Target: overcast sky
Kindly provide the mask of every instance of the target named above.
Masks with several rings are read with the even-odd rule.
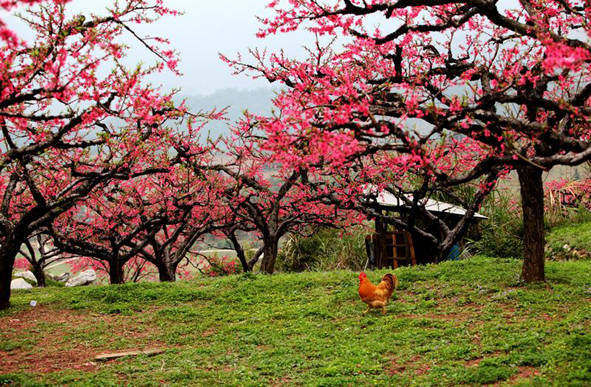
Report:
[[[265,8],[270,0],[164,0],[167,6],[185,12],[181,17],[167,17],[141,30],[144,34],[168,38],[181,55],[181,70],[184,75],[180,78],[168,73],[162,74],[152,81],[163,84],[165,89],[181,88],[184,95],[207,95],[219,90],[228,88],[251,89],[270,86],[265,80],[254,81],[245,75],[233,76],[230,68],[219,59],[218,52],[234,59],[239,51],[244,54],[244,58],[248,58],[248,48],[267,48],[272,52],[277,52],[283,48],[289,57],[303,58],[305,53],[301,46],[313,44],[313,37],[304,31],[274,36],[264,39],[258,39],[255,35],[260,25],[255,16],[270,17],[274,14]],[[73,0],[67,5],[72,14],[81,13],[99,13],[116,0]],[[133,61],[153,61],[154,57],[144,49],[137,47],[133,51]],[[16,22],[14,17],[8,16],[6,20],[20,35],[26,37],[26,31]],[[505,7],[517,0],[501,0],[500,4]]]
[[[267,48],[275,52],[282,48],[295,56],[302,55],[302,46],[310,37],[302,33],[278,36],[265,39],[260,39],[255,36],[259,26],[256,16],[271,15],[265,6],[270,0],[166,0],[165,4],[172,8],[184,11],[184,15],[177,17],[167,17],[150,26],[149,34],[168,38],[181,55],[182,60],[180,68],[184,75],[181,79],[166,73],[156,80],[167,88],[181,87],[184,94],[209,94],[221,89],[230,88],[250,89],[260,87],[271,87],[263,80],[255,81],[243,75],[233,76],[230,68],[218,58],[218,53],[222,53],[230,57],[236,57],[237,52],[247,53],[249,47]],[[115,0],[73,0],[68,6],[73,13],[84,13],[99,12]],[[19,34],[26,36],[25,32],[13,19],[8,21]],[[147,59],[151,57],[137,49],[133,53],[138,56],[138,60]]]

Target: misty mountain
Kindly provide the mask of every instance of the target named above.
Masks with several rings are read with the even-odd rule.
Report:
[[[229,121],[221,121],[209,123],[205,129],[210,131],[212,137],[216,137],[220,135],[228,132],[228,126],[238,121],[247,110],[251,113],[261,115],[271,115],[272,111],[272,105],[271,101],[275,94],[275,90],[271,88],[243,89],[237,89],[230,88],[219,90],[212,94],[199,96],[198,95],[182,96],[185,98],[190,110],[194,112],[211,110],[215,108],[219,110],[227,108],[226,117]]]
[[[242,89],[229,88],[219,90],[212,94],[206,95],[184,95],[178,99],[185,99],[191,111],[196,112],[227,108],[226,115],[227,121],[220,121],[212,122],[206,125],[205,130],[210,132],[212,138],[217,138],[219,135],[228,133],[228,126],[233,124],[239,121],[245,111],[259,115],[269,116],[272,114],[273,106],[271,102],[276,93],[277,89],[270,88]],[[424,135],[430,132],[432,126],[422,120],[410,118],[406,124],[407,129],[416,130],[419,134]]]

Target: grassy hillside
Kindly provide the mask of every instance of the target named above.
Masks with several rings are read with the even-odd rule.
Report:
[[[63,288],[38,289],[14,295],[14,309],[0,313],[0,384],[29,386],[50,385],[91,386],[282,385],[342,386],[346,385],[443,386],[466,385],[588,386],[591,382],[591,261],[549,262],[547,271],[552,290],[542,286],[518,287],[519,261],[479,258],[434,266],[399,269],[400,286],[385,316],[376,311],[361,317],[365,306],[357,297],[357,273],[349,272],[240,276],[173,284],[136,284],[69,289]],[[94,360],[95,355],[111,351],[160,347],[166,352],[155,356],[130,357],[103,363]],[[383,272],[369,272],[370,279],[377,281]],[[37,300],[37,307],[28,306],[31,299]]]
[[[591,258],[591,221],[584,223],[576,223],[552,229],[547,236],[547,257],[559,259],[579,258],[584,257]]]

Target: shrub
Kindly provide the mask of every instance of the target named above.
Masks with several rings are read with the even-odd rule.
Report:
[[[480,222],[473,237],[475,240],[473,246],[477,252],[484,255],[493,256],[501,258],[521,257],[523,252],[523,223],[521,213],[521,207],[519,202],[513,193],[508,189],[496,189],[484,202],[480,212],[489,218],[487,220]]]
[[[586,244],[576,246],[568,242],[575,234],[588,235],[583,232],[571,230],[567,227],[564,231],[555,233],[553,230],[564,226],[591,223],[591,180],[572,181],[562,179],[557,181],[550,182],[545,185],[545,223],[548,233],[548,256],[561,259],[586,257],[585,252],[591,251],[591,247]],[[480,223],[475,232],[470,233],[469,237],[475,240],[473,246],[477,253],[504,258],[513,257],[521,257],[523,252],[523,225],[519,195],[509,189],[496,189],[484,202],[480,212],[490,218]],[[586,241],[585,237],[577,238]]]
[[[209,277],[215,277],[236,274],[238,269],[237,259],[226,255],[219,257],[216,253],[212,256],[200,255],[200,256],[189,261],[200,273]],[[190,278],[190,276],[185,276],[185,279]]]
[[[23,257],[17,257],[17,259],[15,261],[13,268],[17,270],[23,270],[21,271],[31,270],[32,266],[31,265],[27,259]]]
[[[358,270],[362,269],[367,259],[365,247],[365,237],[369,232],[365,225],[348,229],[346,233],[341,230],[321,228],[316,230],[309,236],[305,236],[294,234],[288,236],[278,256],[278,270],[283,271],[292,271],[299,272],[309,270],[334,270],[343,269]]]
[[[545,186],[545,221],[548,228],[569,224],[587,222],[591,221],[591,178],[583,180],[570,180],[562,179],[546,183]]]

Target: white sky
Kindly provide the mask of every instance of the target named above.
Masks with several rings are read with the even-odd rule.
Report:
[[[218,58],[218,52],[234,59],[239,51],[246,59],[248,48],[267,48],[272,52],[276,52],[283,48],[289,55],[298,57],[303,55],[302,45],[312,42],[309,34],[301,33],[274,36],[263,40],[255,37],[259,24],[256,16],[272,15],[266,9],[269,0],[165,0],[166,6],[185,12],[182,16],[164,18],[143,31],[150,35],[168,38],[173,46],[181,55],[180,71],[185,75],[179,78],[169,73],[160,76],[153,82],[162,83],[165,89],[181,88],[183,94],[200,95],[209,94],[221,89],[230,88],[250,89],[260,87],[270,87],[268,82],[261,80],[255,81],[244,75],[233,76],[230,68]],[[114,0],[73,0],[68,6],[71,13],[100,13],[107,6],[113,4]],[[5,19],[17,32],[20,36],[27,37],[27,33],[12,16]],[[152,61],[149,54],[138,48],[133,51],[138,60]]]
[[[260,25],[255,16],[273,16],[266,6],[270,0],[165,0],[166,6],[185,12],[182,16],[165,18],[140,30],[144,34],[168,38],[173,46],[181,55],[180,71],[185,75],[179,78],[167,72],[150,81],[164,85],[164,90],[180,88],[185,95],[207,95],[219,90],[228,88],[251,89],[259,87],[271,87],[265,80],[253,80],[245,75],[234,76],[231,69],[219,59],[218,52],[235,59],[237,52],[242,52],[243,58],[248,59],[248,48],[268,48],[271,53],[284,49],[288,57],[304,58],[306,55],[302,45],[313,45],[313,36],[303,31],[287,34],[282,34],[263,39],[255,38]],[[72,14],[83,13],[87,16],[91,13],[100,13],[106,7],[113,4],[115,0],[73,0],[67,5]],[[133,51],[133,63],[140,61],[152,62],[155,58],[142,47],[136,47]],[[22,37],[27,37],[27,33],[14,17],[1,15]],[[517,0],[500,0],[500,4],[505,7]]]

